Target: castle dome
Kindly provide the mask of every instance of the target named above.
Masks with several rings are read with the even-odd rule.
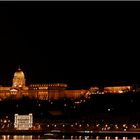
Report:
[[[19,66],[18,70],[14,73],[13,82],[12,88],[13,87],[18,87],[16,88],[21,87],[25,87],[25,76],[23,72],[20,68]]]
[[[23,72],[19,67],[18,70],[14,73],[14,77],[24,78],[25,77]]]

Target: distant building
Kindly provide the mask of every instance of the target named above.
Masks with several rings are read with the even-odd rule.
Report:
[[[27,130],[32,129],[33,123],[33,117],[32,113],[31,113],[27,115],[23,115],[15,114],[14,123],[14,128],[17,130]]]
[[[134,87],[130,86],[113,86],[111,87],[104,87],[104,93],[123,93],[127,92],[132,91],[132,88]]]
[[[28,96],[29,98],[43,100],[55,100],[59,99],[68,98],[74,99],[85,96],[86,98],[88,95],[95,94],[99,94],[114,93],[118,94],[120,93],[124,93],[132,91],[138,91],[133,89],[133,86],[115,86],[105,87],[102,89],[101,89],[98,87],[92,87],[89,89],[70,90],[67,89],[67,84],[61,83],[40,84],[31,84],[27,86],[26,85],[26,81],[25,76],[23,72],[19,67],[18,70],[14,73],[12,85],[11,87],[6,87],[0,86],[0,101],[9,97],[10,98],[18,99],[24,96]]]

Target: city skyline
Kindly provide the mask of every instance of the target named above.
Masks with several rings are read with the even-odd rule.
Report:
[[[61,82],[66,83],[72,87],[77,88],[87,88],[95,84],[100,84],[123,81],[131,82],[140,81],[139,71],[138,62],[139,64],[138,52],[135,46],[138,46],[139,42],[137,36],[135,39],[135,32],[137,28],[137,21],[131,12],[132,8],[136,13],[139,7],[132,3],[108,3],[92,2],[88,3],[84,2],[77,3],[71,2],[72,3],[60,2],[34,2],[30,3],[24,2],[21,3],[17,2],[9,3],[11,2],[1,2],[1,24],[2,29],[0,32],[0,39],[1,53],[0,57],[1,61],[0,66],[0,84],[4,85],[6,84],[10,85],[13,74],[19,65],[20,65],[26,76],[29,83],[41,83]]]
[[[140,82],[139,53],[139,17],[140,9],[139,2],[97,2],[76,1],[70,2],[63,1],[58,2],[54,1],[39,1],[17,2],[19,1],[8,2],[2,1],[0,4],[0,79],[0,139],[74,139],[120,139],[138,139],[140,135],[140,108]]]

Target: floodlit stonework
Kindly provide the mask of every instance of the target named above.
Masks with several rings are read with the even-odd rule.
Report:
[[[27,86],[26,85],[25,80],[26,82],[24,73],[19,67],[18,70],[14,73],[12,86],[10,87],[5,87],[1,86],[0,89],[0,100],[1,100],[5,99],[9,97],[10,98],[14,98],[18,99],[24,96],[28,96],[30,98],[44,100],[54,100],[66,98],[72,98],[74,99],[79,97],[87,93],[87,90],[66,90],[67,86],[67,84],[62,83],[58,83],[40,84],[31,84]]]
[[[47,100],[55,100],[67,98],[75,99],[81,97],[87,97],[88,95],[95,94],[117,93],[118,94],[127,93],[125,92],[133,91],[133,87],[131,86],[118,86],[104,87],[102,90],[98,87],[91,87],[88,89],[69,90],[67,88],[67,84],[61,83],[57,83],[39,84],[34,84],[26,85],[26,82],[24,73],[19,67],[18,70],[14,73],[12,86],[10,87],[6,87],[0,86],[0,100],[3,100],[7,98],[12,99],[18,99],[24,96],[27,96],[32,99]]]

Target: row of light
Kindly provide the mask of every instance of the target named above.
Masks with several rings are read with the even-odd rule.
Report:
[[[31,84],[30,87],[40,87],[38,86],[43,87],[44,87],[47,86],[45,87],[52,86],[56,86],[67,87],[67,84],[59,83],[56,83],[52,84]]]
[[[110,125],[106,124],[105,126],[101,126],[100,124],[96,124],[95,127],[97,128],[101,128],[103,130],[110,130],[111,129]],[[85,125],[74,123],[76,124],[71,124],[68,126],[72,127],[77,126],[81,127],[84,126],[85,128]],[[52,127],[50,126],[58,127],[61,125],[53,124],[49,125],[48,123],[47,127]],[[120,129],[121,128],[127,129],[129,127],[125,124],[124,123],[121,127],[120,125]],[[138,128],[138,126],[133,124],[132,123],[131,128]],[[86,127],[90,127],[90,126],[94,127],[94,125],[92,125],[86,124]],[[115,128],[118,129],[119,129],[119,127],[117,124],[115,124]],[[69,125],[62,124],[62,127],[65,127]]]

